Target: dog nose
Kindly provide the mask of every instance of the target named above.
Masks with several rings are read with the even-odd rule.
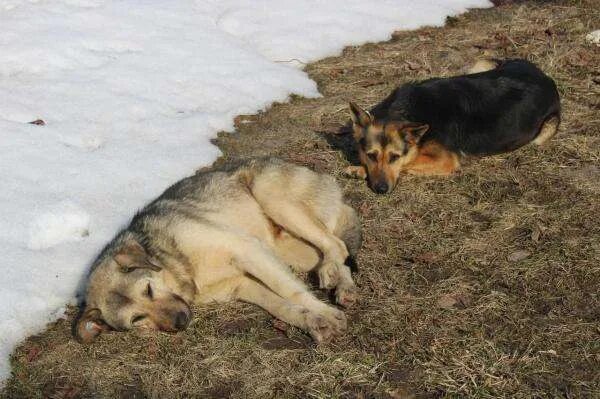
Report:
[[[387,192],[389,188],[388,184],[385,181],[377,183],[374,187],[374,191],[379,194],[382,194]]]
[[[182,311],[178,312],[175,318],[175,328],[178,330],[182,330],[186,328],[189,322],[189,317],[187,313]]]

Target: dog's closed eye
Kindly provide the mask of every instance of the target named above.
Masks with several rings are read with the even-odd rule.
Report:
[[[138,324],[142,321],[148,316],[145,315],[139,315],[132,317],[131,322],[132,326],[136,326],[136,324]]]
[[[388,159],[390,164],[396,161],[400,158],[400,155],[395,153],[390,153]]]

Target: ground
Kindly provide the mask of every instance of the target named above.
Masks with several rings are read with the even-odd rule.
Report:
[[[283,397],[406,398],[465,397],[600,397],[600,165],[600,48],[585,42],[585,34],[600,27],[600,0],[508,3],[493,9],[473,11],[447,21],[446,27],[396,33],[391,41],[348,48],[340,55],[305,66],[308,74],[319,83],[322,99],[293,98],[288,104],[276,104],[260,115],[238,117],[236,133],[222,133],[216,141],[225,155],[218,163],[251,155],[276,155],[337,176],[350,202],[360,212],[365,238],[356,279],[360,288],[361,302],[349,312],[350,330],[332,344],[317,347],[300,331],[282,326],[257,307],[243,304],[217,305],[195,309],[197,316],[189,329],[178,334],[108,333],[92,345],[82,346],[71,339],[72,308],[68,318],[52,324],[46,331],[25,341],[12,355],[13,374],[0,397],[12,398],[142,397],[222,397],[245,398]],[[530,146],[510,154],[469,161],[462,172],[448,179],[405,177],[392,195],[376,196],[362,182],[343,178],[342,171],[353,159],[343,126],[348,120],[347,101],[352,99],[364,106],[372,106],[398,84],[411,80],[459,73],[480,56],[524,57],[534,62],[556,80],[562,97],[563,119],[559,135],[541,148]]]

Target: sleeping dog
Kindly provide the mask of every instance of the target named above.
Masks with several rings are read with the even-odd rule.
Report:
[[[342,311],[317,299],[308,288],[292,271],[306,272],[316,268],[321,288],[335,288],[335,302],[347,308],[357,299],[357,290],[350,271],[361,242],[361,229],[357,213],[343,201],[341,190],[333,177],[275,159],[254,159],[220,170],[200,172],[175,184],[134,216],[129,226],[117,234],[101,253],[93,264],[87,287],[86,305],[75,326],[75,335],[82,342],[92,342],[101,332],[110,330],[123,331],[137,328],[177,332],[186,328],[192,317],[191,305],[238,300],[256,304],[281,320],[305,330],[319,343],[328,341],[346,329],[346,316]]]
[[[354,137],[357,144],[361,166],[351,166],[345,172],[351,176],[366,179],[370,188],[377,193],[390,193],[396,185],[402,173],[425,175],[449,175],[460,168],[460,156],[467,155],[483,156],[512,151],[530,142],[541,145],[556,133],[560,120],[560,99],[555,83],[536,66],[526,60],[515,59],[500,61],[480,61],[465,75],[447,78],[436,78],[400,86],[369,112],[352,103],[350,105]]]

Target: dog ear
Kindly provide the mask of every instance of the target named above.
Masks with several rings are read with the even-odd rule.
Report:
[[[411,145],[415,145],[419,142],[422,137],[429,129],[429,124],[412,123],[412,122],[402,126],[401,130],[404,135],[404,139],[407,143]]]
[[[350,102],[349,105],[351,113],[351,117],[354,125],[362,127],[366,127],[373,122],[373,117],[371,113],[363,109],[353,102]]]
[[[100,309],[96,308],[91,308],[84,311],[77,321],[74,328],[74,337],[81,343],[87,344],[92,342],[101,332],[110,330],[110,327],[103,321]]]
[[[121,272],[128,273],[136,269],[144,268],[152,270],[156,272],[160,271],[162,269],[159,262],[149,256],[141,244],[134,240],[128,240],[114,256],[113,258],[118,265]]]

